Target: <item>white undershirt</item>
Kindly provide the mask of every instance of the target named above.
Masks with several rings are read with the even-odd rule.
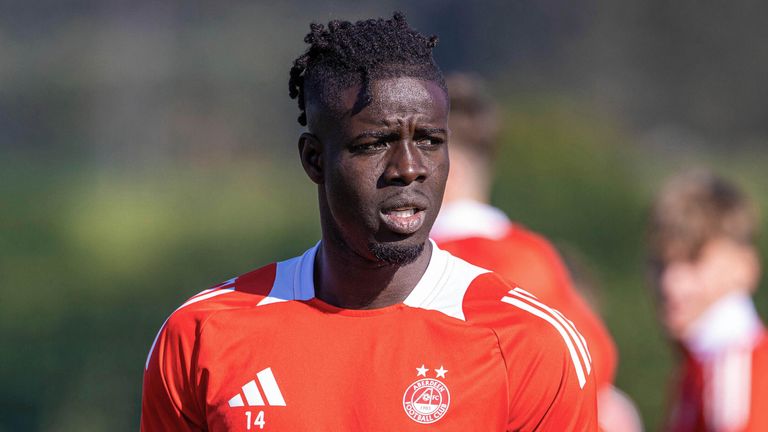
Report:
[[[683,342],[688,350],[695,356],[700,358],[712,355],[727,348],[736,346],[751,347],[761,331],[762,325],[750,296],[742,293],[735,293],[723,297],[708,308],[691,326],[684,337]]]
[[[511,225],[509,218],[500,210],[487,204],[467,199],[444,204],[433,226],[430,236],[439,242],[449,241],[455,239],[471,237],[481,237],[493,239],[498,239],[504,236]]]

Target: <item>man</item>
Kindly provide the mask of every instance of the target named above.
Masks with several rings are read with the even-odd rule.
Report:
[[[448,102],[444,80],[430,53],[437,41],[413,31],[400,13],[389,19],[311,25],[308,51],[295,61],[288,88],[302,110],[298,121],[308,129],[299,139],[299,153],[304,170],[317,187],[323,240],[299,257],[263,267],[194,296],[170,316],[153,345],[146,365],[142,409],[142,430],[216,430],[333,431],[348,430],[533,431],[595,431],[595,382],[587,367],[588,353],[581,337],[563,317],[520,289],[509,286],[493,273],[452,257],[429,241],[428,234],[439,209],[448,172],[447,133]]]
[[[659,296],[661,319],[671,339],[682,349],[682,363],[673,395],[673,401],[667,431],[768,431],[768,412],[764,407],[768,392],[768,339],[763,325],[756,313],[751,297],[759,282],[760,266],[754,242],[757,221],[754,209],[742,192],[729,182],[706,171],[686,172],[674,178],[664,186],[654,204],[650,220],[650,262]]]
[[[616,346],[606,328],[575,288],[565,264],[549,241],[518,223],[514,223],[500,210],[489,205],[493,166],[493,157],[499,143],[499,115],[498,108],[481,80],[467,74],[455,73],[447,77],[451,106],[450,119],[451,141],[450,149],[451,169],[448,179],[443,207],[432,231],[432,237],[442,249],[473,264],[492,270],[509,281],[519,284],[545,303],[564,313],[584,336],[590,351],[599,394],[599,414],[603,430],[627,432],[643,429],[637,421],[618,421],[614,419],[637,419],[636,411],[627,408],[626,398],[612,386],[617,360]]]

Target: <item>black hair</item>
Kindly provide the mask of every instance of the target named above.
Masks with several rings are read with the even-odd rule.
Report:
[[[404,14],[395,11],[392,19],[372,19],[354,22],[334,20],[328,23],[327,28],[321,24],[312,23],[304,41],[310,45],[306,52],[295,60],[290,71],[289,96],[297,99],[301,113],[297,121],[303,126],[307,125],[306,106],[307,94],[325,103],[329,103],[329,98],[352,86],[362,85],[356,109],[360,109],[370,102],[370,82],[376,79],[409,76],[435,82],[447,91],[441,71],[433,59],[432,50],[439,40],[435,35],[427,37],[409,27]]]

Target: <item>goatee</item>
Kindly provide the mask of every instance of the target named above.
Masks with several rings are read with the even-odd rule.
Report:
[[[368,246],[369,251],[379,260],[389,264],[403,266],[414,262],[423,252],[425,244],[421,243],[416,245],[403,246],[386,243],[369,243]]]

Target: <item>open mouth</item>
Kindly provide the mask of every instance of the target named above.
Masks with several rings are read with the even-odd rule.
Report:
[[[383,223],[392,231],[401,234],[412,234],[419,230],[425,221],[425,213],[424,209],[414,206],[401,206],[399,207],[382,210],[380,213],[380,217]]]

